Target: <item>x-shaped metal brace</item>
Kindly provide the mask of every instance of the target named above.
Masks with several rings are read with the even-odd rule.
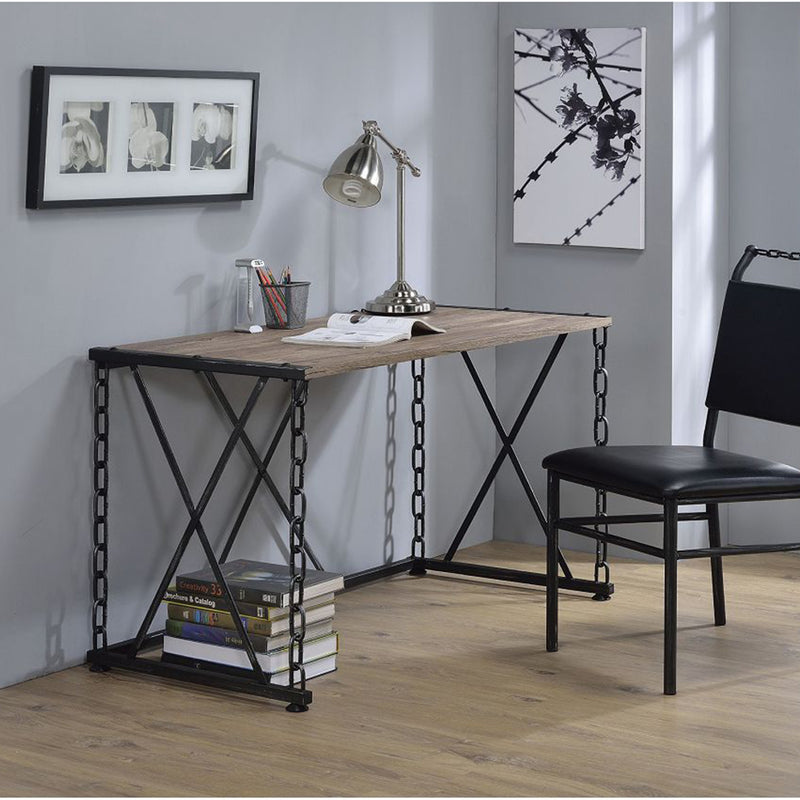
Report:
[[[506,431],[486,390],[468,352],[462,351],[461,355],[500,438],[502,445],[465,517],[444,557],[444,561],[452,561],[462,541],[506,458],[510,459],[528,500],[543,531],[547,534],[547,521],[531,485],[515,451],[513,445],[566,339],[567,334],[560,334],[556,340],[509,432]],[[560,565],[565,577],[571,580],[572,574],[563,555],[559,550],[558,556]]]
[[[265,456],[262,460],[244,429],[240,434],[239,439],[244,446],[253,462],[257,473],[244,500],[219,558],[220,563],[224,563],[227,559],[246,515],[253,501],[259,485],[263,482],[275,500],[287,522],[291,524],[292,519],[288,505],[268,473],[267,469],[279,442],[291,418],[292,406],[290,402],[269,445]],[[231,423],[236,426],[240,418],[236,415],[214,374],[210,372],[202,372]],[[308,541],[304,541],[303,548],[316,569],[323,570],[321,564],[311,549]]]
[[[293,407],[291,403],[281,420],[262,460],[245,431],[245,426],[268,379],[259,376],[240,415],[236,414],[213,373],[207,372],[203,374],[233,427],[224,447],[207,482],[199,501],[195,504],[139,368],[134,365],[131,370],[149,417],[190,518],[138,631],[128,649],[128,658],[135,658],[146,639],[157,609],[185,551],[192,537],[196,533],[215,577],[231,610],[232,619],[257,680],[265,684],[269,682],[260,665],[240,615],[235,611],[236,603],[220,566],[226,560],[259,485],[263,482],[273,496],[287,521],[291,520],[289,509],[267,471],[267,467],[290,420]],[[216,488],[236,445],[240,440],[250,456],[257,473],[218,560],[202,524],[201,518]],[[322,568],[306,542],[305,551],[317,568]]]

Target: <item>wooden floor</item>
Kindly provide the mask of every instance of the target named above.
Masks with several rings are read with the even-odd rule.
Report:
[[[544,591],[444,577],[399,577],[354,590],[337,598],[337,622],[343,638],[339,672],[313,681],[314,701],[309,714],[288,715],[280,704],[118,672],[94,675],[82,666],[0,691],[0,793],[5,795],[350,796],[533,796],[542,795],[797,796],[800,787],[800,556],[784,554],[726,559],[729,626],[713,628],[707,564],[695,560],[680,565],[678,696],[661,696],[661,565],[615,560],[612,566],[617,593],[608,604],[565,593],[561,605],[561,652],[544,652]],[[493,542],[464,552],[473,561],[486,559],[516,567],[542,564],[542,550]]]

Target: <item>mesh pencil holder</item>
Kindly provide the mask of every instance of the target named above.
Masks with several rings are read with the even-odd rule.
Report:
[[[261,285],[261,292],[265,313],[265,322],[267,328],[295,329],[305,326],[310,281],[297,281],[296,282],[265,285]]]

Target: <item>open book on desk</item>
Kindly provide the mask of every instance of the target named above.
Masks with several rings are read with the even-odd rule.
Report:
[[[445,331],[418,317],[403,317],[375,316],[358,312],[354,313],[335,313],[328,319],[326,328],[318,328],[302,334],[284,337],[282,341],[300,344],[354,347],[364,347],[373,346],[410,339],[414,335],[421,334],[444,333]]]

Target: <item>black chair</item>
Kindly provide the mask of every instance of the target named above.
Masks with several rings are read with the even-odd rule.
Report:
[[[742,281],[745,270],[757,255],[800,260],[800,253],[761,250],[749,245],[733,271],[725,297],[706,401],[708,410],[702,446],[610,446],[577,448],[550,454],[542,463],[548,474],[547,592],[547,651],[558,650],[558,532],[563,530],[662,558],[665,564],[664,609],[664,694],[676,693],[677,562],[685,558],[710,558],[715,625],[726,624],[722,556],[800,550],[800,543],[768,545],[720,546],[719,503],[800,498],[800,471],[791,466],[717,449],[713,445],[719,411],[800,426],[800,289]],[[560,518],[559,493],[561,480],[659,504],[664,513]],[[608,533],[608,524],[663,522],[663,546],[655,547]],[[677,524],[684,520],[708,521],[709,548],[686,550],[678,549]],[[679,506],[705,504],[705,513],[679,513]]]

